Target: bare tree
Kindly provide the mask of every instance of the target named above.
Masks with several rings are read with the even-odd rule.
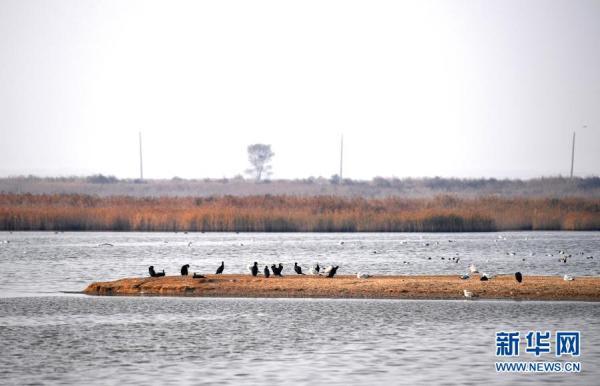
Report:
[[[247,169],[245,172],[254,177],[256,181],[260,181],[263,176],[267,176],[271,174],[271,165],[269,164],[274,154],[271,149],[271,145],[259,144],[254,144],[247,147],[248,154],[248,158],[252,168]]]

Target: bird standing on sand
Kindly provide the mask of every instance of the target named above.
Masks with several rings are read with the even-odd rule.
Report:
[[[521,283],[523,279],[523,277],[521,273],[522,272],[516,272],[515,274],[515,278],[518,283]]]
[[[477,295],[476,295],[472,292],[465,289],[463,291],[464,295],[466,298],[470,298],[477,297]]]
[[[190,266],[191,265],[187,264],[181,267],[181,275],[183,276],[187,276],[188,274],[188,270]]]
[[[269,278],[270,276],[270,272],[268,266],[265,266],[264,268],[264,272],[263,270],[265,278]]]
[[[154,266],[150,266],[149,269],[149,273],[151,277],[160,277],[165,276],[165,271],[159,272],[160,273],[155,272]]]
[[[327,275],[328,278],[333,278],[335,275],[339,266],[334,266],[336,267],[332,267],[332,268]]]
[[[294,265],[294,271],[299,275],[305,275],[302,272],[302,271],[301,267],[297,265],[297,262],[295,262]]]
[[[366,279],[371,277],[371,275],[364,273],[359,273],[361,272],[357,273],[357,278],[360,279]]]
[[[470,272],[473,273],[477,273],[479,272],[477,268],[474,264],[471,264],[469,267]]]
[[[566,274],[565,274],[563,278],[564,281],[573,281],[574,279],[574,278]]]
[[[224,270],[224,261],[222,261],[221,265],[217,268],[216,272],[217,276],[218,274],[222,274]]]
[[[248,267],[249,270],[253,277],[258,275],[258,269],[257,262],[253,262],[255,263],[253,265]]]

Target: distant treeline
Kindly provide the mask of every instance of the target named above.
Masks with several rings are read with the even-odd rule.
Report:
[[[516,198],[484,197],[465,199],[445,195],[432,198],[397,198],[373,199],[326,196],[305,197],[264,195],[260,196],[184,197],[138,198],[125,196],[102,197],[86,195],[56,195],[0,194],[0,230],[99,231],[226,231],[253,232],[458,232],[512,230],[600,230],[600,198]]]
[[[169,179],[119,179],[113,176],[99,174],[86,177],[45,177],[27,176],[0,178],[0,192],[9,193],[54,194],[62,193],[107,196],[159,197],[166,196],[178,197],[201,196],[206,197],[231,195],[235,196],[280,195],[305,196],[324,196],[331,195],[347,197],[384,198],[391,196],[399,196],[413,198],[434,197],[440,195],[456,195],[462,197],[498,196],[505,197],[600,197],[600,177],[575,178],[571,179],[562,177],[545,177],[525,180],[484,178],[476,179],[442,178],[390,178],[376,177],[370,180],[362,180],[340,179],[335,175],[329,178],[318,177],[290,180],[265,180],[258,183],[253,180],[244,179],[241,175],[233,178],[209,179],[184,179],[176,177]]]

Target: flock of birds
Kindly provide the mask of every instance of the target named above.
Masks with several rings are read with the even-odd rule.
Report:
[[[469,267],[469,274],[467,274],[460,276],[461,279],[466,280],[470,278],[472,274],[480,274],[480,281],[488,281],[494,278],[496,275],[489,275],[485,273],[480,273],[477,267],[473,263]],[[463,291],[465,298],[471,298],[478,297],[473,292],[465,289]],[[515,272],[514,276],[516,281],[519,283],[523,283],[523,274],[520,272]],[[563,281],[572,281],[575,279],[571,276],[566,273],[563,277]]]
[[[311,275],[322,275],[332,279],[335,276],[340,266],[329,266],[322,269],[318,263],[311,267],[309,271]],[[272,264],[270,268],[266,265],[263,270],[263,274],[265,278],[269,278],[271,274],[282,278],[283,264],[279,263],[278,265]],[[252,276],[256,277],[259,273],[258,263],[254,261],[253,265],[248,265],[247,269]],[[154,266],[149,266],[149,275],[152,277],[162,277],[166,275],[164,269],[160,272],[156,272]],[[180,271],[182,276],[189,276],[189,263],[182,266]],[[294,264],[294,272],[299,275],[306,275],[302,272],[302,268],[296,261]],[[215,274],[219,275],[223,273],[225,268],[224,260],[216,270]],[[363,279],[371,277],[369,274],[357,273],[357,277]],[[205,278],[204,275],[193,272],[193,278]]]

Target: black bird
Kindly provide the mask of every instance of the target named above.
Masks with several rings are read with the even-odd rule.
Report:
[[[187,276],[188,274],[188,269],[190,265],[188,264],[181,266],[181,275],[183,276]]]
[[[317,263],[315,267],[315,271],[318,273],[320,271],[320,267],[318,263]]]
[[[302,271],[301,267],[297,265],[297,262],[295,262],[294,265],[294,270],[297,274],[301,275],[305,275],[302,272]]]
[[[257,276],[258,274],[258,269],[257,262],[254,262],[254,265],[250,267],[250,271],[252,275],[253,276]]]
[[[273,273],[273,275],[278,276],[282,276],[281,273],[281,268],[279,268],[274,264],[270,266]]]
[[[270,272],[268,266],[265,266],[264,269],[264,274],[265,278],[269,278],[270,276]]]
[[[195,271],[193,274],[193,278],[205,278],[205,276],[200,274],[197,274]]]
[[[151,277],[160,277],[165,276],[165,271],[159,272],[160,273],[155,272],[154,267],[155,266],[150,266],[149,269],[149,273]]]
[[[521,272],[516,272],[515,274],[515,278],[517,281],[517,282],[521,283],[523,278]]]
[[[332,268],[329,272],[327,276],[329,278],[333,278],[336,273],[338,268],[340,267],[338,266],[336,266]]]
[[[222,261],[221,265],[217,268],[216,273],[217,274],[222,274],[224,270],[224,262]]]

